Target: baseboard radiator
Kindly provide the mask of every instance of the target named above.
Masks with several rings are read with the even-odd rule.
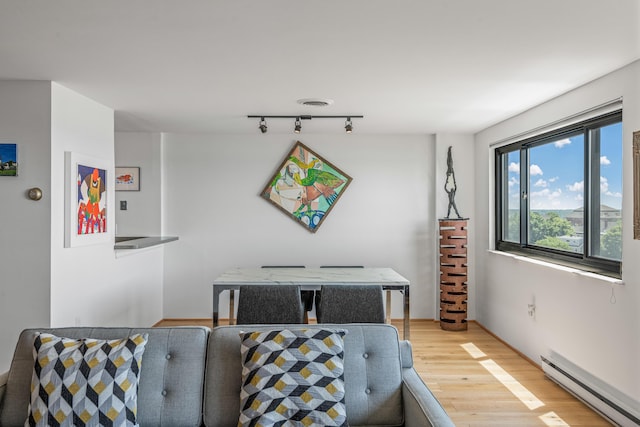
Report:
[[[615,425],[623,427],[635,427],[640,426],[640,404],[625,394],[615,389],[556,353],[552,352],[548,357],[541,356],[543,370],[545,375],[582,401]]]

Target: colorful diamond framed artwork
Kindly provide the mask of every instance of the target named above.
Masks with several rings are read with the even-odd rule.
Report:
[[[261,196],[277,207],[313,234],[319,228],[353,179],[299,141],[297,141],[291,151],[287,154],[274,175],[261,193]]]
[[[108,165],[105,161],[73,152],[65,152],[66,185],[65,192],[65,247],[71,247],[110,242],[113,243],[113,233],[111,229],[111,219],[108,214],[107,203],[110,183]]]

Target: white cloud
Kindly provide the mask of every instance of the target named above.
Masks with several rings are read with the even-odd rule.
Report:
[[[566,139],[559,140],[554,142],[554,146],[557,148],[562,148],[566,145],[571,144],[571,143],[570,139],[566,138]]]
[[[608,156],[601,156],[600,159],[600,164],[603,165],[610,165],[611,163],[611,161],[606,157]]]
[[[530,207],[533,209],[575,209],[583,204],[583,195],[580,193],[572,193],[560,188],[556,189],[550,188],[547,187],[538,191],[530,193]]]
[[[529,195],[533,198],[544,198],[548,200],[552,200],[561,197],[562,193],[562,190],[558,189],[559,190],[551,191],[550,189],[546,188],[542,190],[537,192],[533,192]]]
[[[542,170],[538,165],[534,164],[533,163],[530,167],[530,175],[533,176],[539,175],[543,175],[543,171]]]
[[[508,167],[508,171],[510,172],[519,173],[520,171],[520,167],[519,163],[511,162]]]
[[[509,187],[512,187],[516,185],[519,185],[519,179],[518,179],[515,177],[511,177],[508,183]]]
[[[534,187],[540,187],[544,188],[548,186],[548,182],[543,179],[539,179],[534,185]]]
[[[573,209],[579,204],[572,200],[563,193],[562,189],[553,190],[548,188],[545,188],[540,191],[534,192],[530,194],[531,209]]]
[[[600,185],[601,193],[607,196],[615,197],[620,199],[623,195],[619,192],[613,192],[609,190],[609,186],[607,177],[601,176],[600,179]]]
[[[552,178],[551,178],[547,181],[550,183],[552,183],[558,180],[560,178],[557,176]]]
[[[543,189],[543,190],[535,192],[531,192],[530,194],[531,198],[535,198],[546,197],[550,194],[551,191],[548,189]]]
[[[584,181],[579,181],[581,182],[575,182],[574,184],[570,184],[566,186],[569,191],[578,192],[583,192],[584,188]]]

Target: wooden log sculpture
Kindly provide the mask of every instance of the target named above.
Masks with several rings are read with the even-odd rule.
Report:
[[[440,237],[440,324],[443,330],[458,331],[467,330],[467,220],[439,219]]]

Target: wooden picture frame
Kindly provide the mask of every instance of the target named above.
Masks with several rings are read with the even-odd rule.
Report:
[[[115,167],[115,191],[140,191],[140,167]]]
[[[281,163],[276,172],[262,191],[261,196],[284,212],[299,224],[314,234],[331,211],[350,183],[352,178],[299,141],[297,141]]]
[[[633,204],[634,208],[633,219],[633,235],[635,240],[640,240],[640,131],[633,132]]]

